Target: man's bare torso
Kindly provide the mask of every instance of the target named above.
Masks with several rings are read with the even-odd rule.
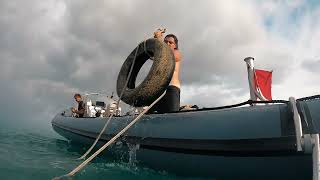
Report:
[[[178,50],[174,50],[175,60],[176,61],[175,64],[175,69],[171,80],[170,85],[175,86],[179,88],[181,87],[180,78],[179,76],[180,72],[181,56],[179,51]]]
[[[180,71],[181,57],[180,51],[178,50],[178,46],[175,42],[175,40],[173,37],[169,36],[164,39],[164,41],[172,50],[174,54],[175,60],[175,69],[172,78],[170,82],[170,85],[178,87],[180,90],[181,85],[179,75]],[[154,32],[154,37],[159,39],[162,38],[162,34],[166,31],[164,30],[159,29],[158,31]]]

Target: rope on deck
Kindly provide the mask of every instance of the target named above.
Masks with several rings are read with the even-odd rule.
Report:
[[[194,110],[185,110],[181,111],[169,112],[170,113],[179,113],[197,111],[202,111],[215,110],[228,109],[232,108],[239,107],[246,105],[263,104],[287,104],[290,102],[286,100],[278,100],[262,101],[255,101],[249,100],[247,101],[236,104],[224,106],[214,107],[207,108],[205,107],[200,109]]]

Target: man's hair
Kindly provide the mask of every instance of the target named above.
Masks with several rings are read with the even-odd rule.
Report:
[[[178,50],[178,38],[173,34],[169,34],[165,36],[165,38],[169,37],[167,38],[172,37],[173,38],[176,45],[176,48],[174,48]]]
[[[74,98],[79,97],[81,98],[81,95],[78,93],[77,92],[74,96]]]

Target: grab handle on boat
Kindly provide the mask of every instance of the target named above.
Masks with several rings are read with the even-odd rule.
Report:
[[[296,135],[297,147],[297,151],[301,151],[303,150],[302,145],[303,132],[302,131],[301,119],[298,111],[296,103],[296,99],[294,97],[290,97],[289,100],[289,104],[290,102],[291,109],[293,113],[293,117],[295,129]]]

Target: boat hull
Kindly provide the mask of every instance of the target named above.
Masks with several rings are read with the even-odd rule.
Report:
[[[177,113],[146,115],[137,123],[108,150],[115,156],[132,158],[132,153],[139,164],[155,169],[169,171],[179,175],[209,177],[220,179],[312,179],[312,159],[311,154],[304,154],[296,151],[296,145],[291,111],[286,104],[276,104],[273,105],[236,108],[221,110],[211,110]],[[91,144],[107,120],[106,118],[78,118],[68,117],[58,114],[52,121],[54,130],[69,140],[83,144]],[[111,122],[99,142],[99,147],[111,138],[131,121],[133,117],[115,117]]]

